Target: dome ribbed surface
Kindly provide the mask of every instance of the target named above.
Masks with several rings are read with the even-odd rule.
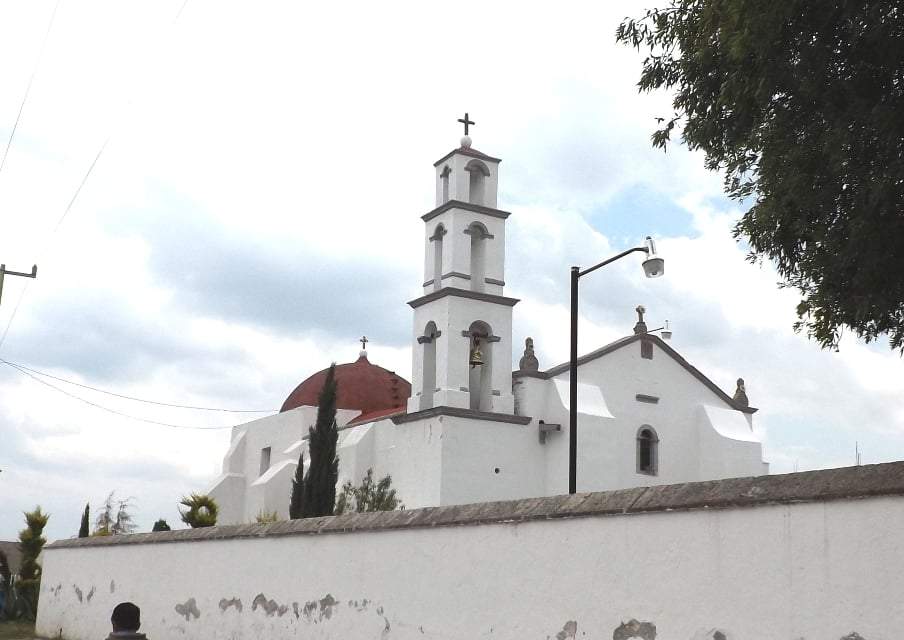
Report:
[[[356,362],[336,365],[337,395],[337,408],[342,409],[356,409],[365,414],[404,406],[411,393],[411,384],[395,373],[369,362],[366,355],[361,355]],[[323,387],[328,369],[324,369],[307,378],[288,396],[279,412],[284,412],[303,406],[317,406],[319,395]]]

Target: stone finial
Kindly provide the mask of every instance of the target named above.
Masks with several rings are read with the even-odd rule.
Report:
[[[747,396],[745,388],[745,384],[743,378],[737,378],[737,387],[733,397],[734,402],[739,405],[745,407],[749,407],[749,400]]]
[[[539,363],[537,357],[535,356],[533,339],[529,336],[525,341],[525,348],[524,353],[519,362],[519,369],[523,371],[538,371],[539,367]]]
[[[643,334],[647,333],[647,326],[644,320],[644,315],[646,311],[644,305],[638,305],[635,310],[638,315],[638,320],[635,325],[633,330],[635,334]]]

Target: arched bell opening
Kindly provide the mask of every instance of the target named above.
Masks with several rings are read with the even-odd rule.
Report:
[[[492,411],[492,387],[493,347],[494,341],[491,327],[483,321],[475,321],[470,325],[468,332],[470,343],[468,367],[469,365],[469,384],[470,408],[479,411]]]
[[[479,222],[472,222],[464,232],[470,236],[470,287],[472,291],[483,292],[485,289],[486,267],[487,241],[493,237],[488,231],[485,225]]]
[[[419,340],[422,344],[423,354],[422,385],[420,401],[420,409],[422,410],[434,407],[434,396],[436,385],[436,338],[438,334],[436,325],[432,320],[426,324],[422,338]]]
[[[436,228],[434,233],[430,238],[433,249],[433,272],[432,276],[433,284],[433,290],[437,290],[441,288],[441,284],[443,261],[443,237],[446,233],[445,227],[440,223]]]
[[[485,205],[485,200],[486,182],[490,175],[490,171],[486,164],[479,160],[473,159],[465,166],[465,170],[470,173],[469,186],[469,200],[470,204]]]
[[[448,166],[445,166],[440,174],[441,186],[441,200],[440,204],[443,204],[449,201],[450,197],[450,185],[449,187],[451,170]]]

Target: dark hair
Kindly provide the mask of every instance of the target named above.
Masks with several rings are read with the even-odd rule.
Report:
[[[131,602],[124,602],[117,605],[113,610],[111,617],[111,621],[114,631],[137,631],[140,626],[140,608]]]

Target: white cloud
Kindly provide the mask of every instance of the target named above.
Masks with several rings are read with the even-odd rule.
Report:
[[[246,408],[276,408],[299,381],[332,362],[355,359],[358,335],[368,334],[371,360],[408,377],[410,313],[405,301],[417,295],[423,260],[421,214],[433,207],[433,161],[456,144],[460,131],[455,121],[466,109],[477,122],[472,134],[477,148],[502,157],[501,207],[513,210],[508,227],[507,293],[524,299],[515,309],[516,346],[530,334],[546,367],[567,360],[567,267],[599,261],[649,233],[651,212],[617,203],[637,188],[690,213],[690,224],[660,240],[668,276],[647,282],[632,256],[582,282],[581,349],[589,350],[631,331],[636,304],[645,303],[651,321],[672,320],[675,347],[730,393],[737,376],[744,376],[777,471],[850,462],[855,438],[864,444],[864,461],[904,456],[901,359],[881,348],[844,343],[841,354],[826,353],[792,332],[794,293],[776,289],[773,269],[748,265],[729,232],[737,213],[719,199],[720,177],[703,171],[701,156],[675,146],[666,154],[648,147],[655,116],[669,114],[668,95],[637,95],[639,57],[612,42],[616,22],[645,8],[637,3],[580,3],[550,10],[548,3],[493,3],[462,12],[429,3],[355,4],[238,3],[191,0],[175,23],[182,0],[138,6],[114,2],[62,3],[0,180],[0,211],[5,212],[0,257],[11,269],[40,264],[0,356],[119,393],[189,404]],[[54,513],[48,531],[52,538],[74,534],[84,501],[100,502],[110,490],[136,497],[140,525],[146,529],[161,515],[176,523],[175,503],[182,494],[203,488],[219,467],[229,431],[186,431],[148,425],[97,411],[4,368],[0,381],[0,538],[10,539],[19,528],[19,512],[39,502]],[[0,66],[0,142],[8,138],[54,5],[50,0],[0,7],[0,56],[15,63]],[[90,399],[133,415],[182,424],[220,426],[243,417],[151,407],[65,387]],[[7,277],[0,309],[0,330],[5,326],[25,281]],[[61,228],[50,234],[107,137],[110,142]]]

